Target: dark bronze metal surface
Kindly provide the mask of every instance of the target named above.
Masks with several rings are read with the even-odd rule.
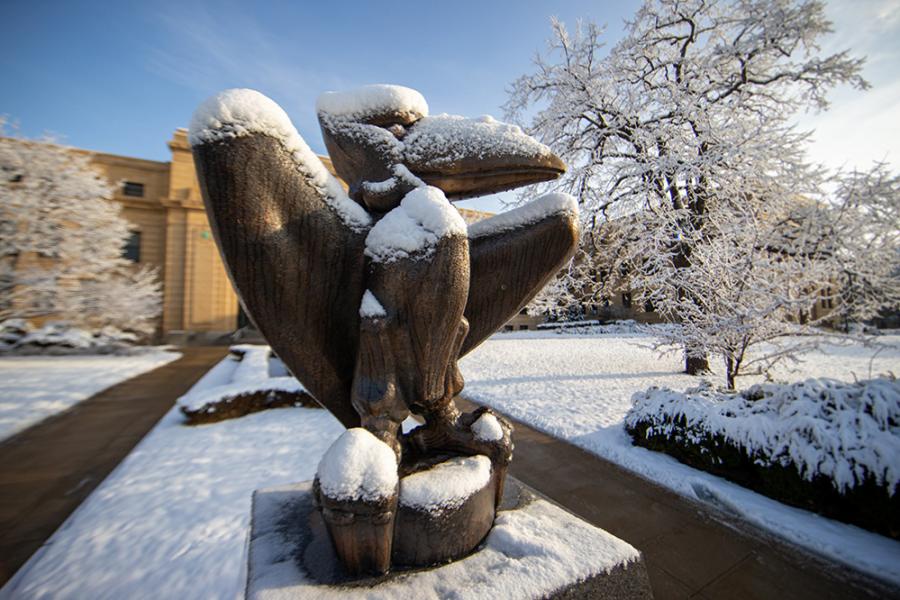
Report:
[[[470,553],[485,537],[491,529],[495,516],[499,480],[503,477],[495,471],[486,485],[452,510],[437,514],[405,506],[399,506],[395,525],[392,556],[392,564],[402,566],[418,566],[433,565],[451,561]]]
[[[471,427],[487,410],[462,415],[452,400],[465,385],[456,362],[514,316],[571,257],[579,237],[577,215],[563,211],[472,238],[458,233],[443,236],[421,253],[383,263],[364,256],[367,227],[352,228],[344,222],[279,139],[253,132],[193,146],[199,181],[215,238],[243,307],[272,348],[316,400],[348,427],[363,426],[395,450],[401,473],[410,473],[454,455],[485,455],[493,462],[493,482],[457,510],[439,515],[407,515],[395,523],[397,496],[375,506],[320,497],[319,501],[336,548],[350,573],[383,572],[389,568],[392,540],[404,564],[450,560],[471,551],[489,529],[512,451],[511,425],[497,416],[503,432],[499,439],[480,440]],[[399,205],[406,193],[425,182],[441,188],[451,199],[483,194],[557,177],[566,168],[556,156],[513,151],[501,156],[475,144],[464,145],[472,154],[443,161],[424,155],[406,163],[402,139],[426,118],[390,108],[358,121],[319,114],[322,131],[336,171],[348,183],[350,196],[369,211],[373,224]],[[360,302],[367,288],[384,307],[384,316],[359,318]],[[404,436],[399,425],[412,412],[424,417],[425,424]]]
[[[317,401],[336,416],[347,427],[359,426],[359,417],[349,402],[359,336],[359,304],[364,290],[365,264],[363,253],[366,233],[351,231],[320,197],[319,191],[298,173],[292,158],[277,139],[256,134],[193,147],[201,187],[211,226],[228,273],[246,312],[279,357]]]

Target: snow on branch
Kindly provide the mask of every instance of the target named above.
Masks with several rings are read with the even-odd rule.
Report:
[[[143,335],[152,334],[161,310],[161,288],[156,270],[146,267],[137,268],[121,254],[132,231],[132,225],[122,217],[120,204],[112,201],[114,187],[91,166],[91,154],[58,145],[49,140],[29,140],[7,135],[0,119],[0,308],[0,321],[12,318],[29,318],[54,315],[79,327],[97,331],[109,326]]]
[[[711,354],[720,354],[725,362],[729,387],[744,364],[747,349],[777,337],[815,333],[815,326],[836,323],[838,298],[847,309],[868,296],[853,318],[869,317],[896,297],[896,277],[862,275],[865,250],[887,238],[859,221],[876,212],[874,187],[858,209],[834,210],[847,202],[828,197],[824,190],[827,174],[805,160],[806,134],[796,130],[791,120],[798,109],[827,107],[827,92],[843,83],[864,90],[868,85],[861,75],[862,60],[843,53],[822,55],[817,44],[831,30],[820,1],[753,0],[713,3],[699,0],[646,0],[626,28],[625,34],[612,48],[603,47],[604,30],[591,22],[580,23],[573,32],[555,20],[548,51],[536,59],[533,70],[513,82],[505,111],[512,121],[528,121],[526,130],[551,147],[568,165],[566,176],[543,187],[577,196],[584,230],[581,247],[569,272],[547,290],[551,297],[539,304],[597,304],[626,292],[635,306],[653,306],[657,315],[683,326],[668,341],[683,344],[688,372],[703,371]],[[887,242],[883,264],[896,265],[896,240]],[[841,274],[836,262],[840,256],[849,274]],[[850,243],[855,237],[873,244]]]

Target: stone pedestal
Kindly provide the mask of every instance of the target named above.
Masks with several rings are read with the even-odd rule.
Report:
[[[379,578],[350,579],[337,561],[319,511],[313,507],[312,482],[255,491],[253,498],[251,528],[249,533],[245,598],[254,600],[392,598],[402,599],[435,598],[503,598],[528,599],[553,598],[649,599],[653,598],[641,554],[627,543],[583,521],[550,502],[540,498],[516,480],[509,478],[494,528],[478,548],[466,558],[445,565],[423,569],[397,570]]]

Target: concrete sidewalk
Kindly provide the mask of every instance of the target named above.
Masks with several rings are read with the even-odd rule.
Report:
[[[212,365],[225,356],[228,347],[191,347],[181,349],[182,355],[180,359],[111,387],[42,422],[0,443],[0,587],[6,582],[122,460],[171,407],[176,399],[187,391]]]
[[[900,598],[900,591],[841,565],[811,555],[709,506],[691,501],[598,457],[511,419],[515,425],[514,440],[515,448],[510,474],[587,521],[630,543],[643,553],[656,600],[705,599],[743,600],[796,599],[835,600]],[[473,409],[478,405],[459,398],[459,408]]]

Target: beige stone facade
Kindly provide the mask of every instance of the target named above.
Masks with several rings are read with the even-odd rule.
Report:
[[[99,153],[90,153],[93,166],[110,180],[116,187],[114,199],[123,206],[122,214],[130,223],[136,236],[136,262],[156,268],[163,284],[164,306],[158,330],[164,339],[192,333],[225,334],[234,330],[237,323],[238,303],[218,254],[204,210],[186,131],[179,128],[168,143],[172,156],[170,163]]]
[[[171,162],[160,162],[100,153],[90,153],[93,165],[116,186],[115,200],[123,205],[123,215],[132,225],[139,241],[138,262],[157,268],[163,285],[164,307],[159,326],[160,337],[175,341],[184,341],[193,336],[213,337],[232,333],[239,325],[239,304],[220,258],[206,217],[186,130],[177,129],[168,144],[171,154]],[[487,217],[489,213],[461,209],[464,219],[469,223]],[[323,157],[326,166],[331,168],[330,161]]]

